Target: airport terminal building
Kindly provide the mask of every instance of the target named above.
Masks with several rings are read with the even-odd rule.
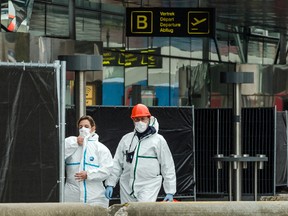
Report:
[[[78,54],[103,55],[103,70],[86,73],[86,105],[130,105],[140,102],[150,105],[159,106],[188,106],[193,105],[200,108],[211,108],[232,107],[231,86],[220,82],[220,72],[254,72],[254,83],[242,85],[242,99],[244,107],[266,107],[277,106],[277,110],[286,110],[288,105],[287,92],[288,85],[286,59],[286,50],[280,47],[286,46],[285,34],[279,25],[277,30],[267,21],[267,28],[253,23],[252,13],[259,15],[252,10],[258,6],[251,2],[250,9],[241,3],[228,5],[211,1],[182,1],[166,0],[156,1],[92,0],[65,0],[61,1],[45,0],[6,0],[1,3],[1,47],[0,55],[2,61],[33,62],[46,62],[50,63],[58,59],[58,55],[73,55]],[[68,106],[74,106],[74,85],[75,75],[73,71],[67,71],[67,93],[66,102]],[[143,15],[144,11],[144,18],[142,23],[145,28],[147,18],[148,30],[141,28],[141,15],[139,26],[131,24],[132,15],[138,14]],[[248,15],[251,15],[251,22],[246,21]],[[185,27],[191,25],[190,30]]]

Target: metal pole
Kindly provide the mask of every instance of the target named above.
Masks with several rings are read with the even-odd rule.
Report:
[[[195,152],[195,110],[193,105],[192,107],[192,129],[193,137],[192,135],[193,145],[193,176],[195,182],[196,180],[196,167],[195,163],[196,165]],[[196,184],[194,184],[193,191],[194,201],[196,201]]]
[[[229,201],[232,201],[233,200],[232,193],[232,162],[229,162]]]
[[[234,95],[233,100],[233,110],[234,138],[234,153],[237,157],[242,155],[241,142],[241,84],[237,83],[233,85],[233,91]],[[241,162],[237,162],[238,164],[237,169],[234,170],[233,182],[234,184],[233,190],[234,188],[233,195],[233,200],[236,201],[240,201],[241,199],[242,185],[242,164]]]
[[[286,34],[281,31],[280,34],[280,42],[279,57],[279,63],[277,64],[286,64],[286,57],[287,55],[286,51],[287,41]]]
[[[257,187],[258,189],[257,180],[257,176],[258,166],[258,162],[254,162],[254,201],[257,201]]]
[[[69,0],[69,7],[68,5],[69,13],[69,38],[73,40],[76,40],[76,36],[75,19],[75,0]]]
[[[64,202],[64,194],[65,174],[65,128],[66,114],[65,116],[66,110],[66,63],[65,61],[61,61],[61,71],[60,78],[61,83],[60,84],[61,87],[60,92],[60,135],[60,144],[59,148],[60,152],[59,157],[59,180],[60,178],[59,187],[59,200],[60,202]]]
[[[61,120],[60,113],[60,97],[61,99],[60,93],[60,89],[61,83],[60,85],[61,79],[61,73],[60,66],[60,62],[61,61],[57,60],[53,62],[55,63],[54,68],[56,68],[56,79],[57,91],[58,107],[58,122],[60,125],[60,118]],[[58,124],[59,134],[60,136],[60,127]],[[60,144],[60,140],[59,138],[59,142]]]
[[[61,145],[62,147],[61,129],[61,90],[60,91],[61,85],[61,71],[59,63],[61,61],[57,60],[55,61],[54,62],[54,67],[56,70],[56,76],[57,94],[58,113],[58,121],[56,127],[58,130],[58,138],[59,156],[58,154],[59,160],[59,165],[58,163],[59,170],[57,184],[59,184],[59,202],[62,202],[62,196],[63,192],[61,183],[62,169],[62,153],[61,155],[62,150]]]
[[[0,32],[2,32],[2,22],[1,24],[2,18],[0,18]],[[2,4],[0,4],[0,10],[2,13]]]
[[[285,113],[286,127],[286,140],[288,140],[288,129],[287,125],[288,121],[288,112],[286,109]],[[286,143],[286,164],[288,164],[288,145],[287,145],[288,143]],[[288,166],[286,166],[286,180],[287,178],[286,183],[286,187],[288,187]]]
[[[75,94],[76,98],[75,99],[76,115],[76,119],[79,119],[81,116],[86,115],[86,83],[85,72],[81,71],[77,71],[76,73],[75,71]]]

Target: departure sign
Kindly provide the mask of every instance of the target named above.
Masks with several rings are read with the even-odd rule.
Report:
[[[215,36],[215,8],[126,8],[126,36],[143,36],[170,37],[211,37]]]

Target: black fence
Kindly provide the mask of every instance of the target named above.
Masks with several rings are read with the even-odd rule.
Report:
[[[187,155],[179,154],[179,151],[187,151],[182,146],[185,148],[194,142],[191,136],[193,132],[193,125],[187,120],[192,114],[190,112],[191,108],[151,107],[151,112],[156,115],[160,122],[160,132],[167,139],[175,160],[176,168],[181,166],[182,172],[180,176],[177,172],[178,188],[178,196],[184,196],[188,194],[193,194],[192,189],[190,192],[185,190],[186,187],[192,187],[196,183],[196,195],[228,195],[228,164],[224,164],[223,170],[216,170],[216,163],[213,159],[214,155],[221,154],[228,156],[233,153],[233,136],[232,109],[193,109],[195,117],[194,125],[195,129],[195,145],[188,149]],[[242,118],[242,152],[251,156],[255,156],[262,153],[268,157],[268,162],[264,162],[264,169],[258,172],[258,186],[257,190],[259,195],[267,195],[274,194],[276,185],[275,148],[276,117],[274,108],[243,108],[241,116]],[[89,107],[86,112],[92,115],[96,120],[98,127],[97,131],[100,135],[100,139],[114,152],[118,143],[122,135],[132,130],[133,126],[129,116],[131,111],[129,107]],[[248,163],[248,168],[243,171],[243,195],[252,195],[254,192],[254,172],[253,163]],[[66,131],[70,134],[76,133],[72,128]],[[70,109],[68,117],[75,116]],[[194,168],[194,160],[195,162],[195,175],[191,174]],[[186,132],[191,133],[187,138]],[[280,124],[277,130],[282,129]],[[185,175],[186,169],[190,170]],[[184,127],[188,127],[186,131]]]
[[[197,194],[205,195],[217,194],[228,195],[228,163],[224,163],[223,170],[216,170],[216,162],[212,159],[215,155],[220,154],[227,156],[233,154],[233,136],[232,109],[195,109],[195,129],[196,183]],[[255,156],[262,153],[268,157],[268,162],[264,162],[264,169],[258,172],[258,186],[257,190],[259,195],[267,195],[275,193],[275,144],[275,108],[243,108],[241,116],[242,118],[241,124],[242,136],[242,153],[251,156]],[[248,169],[243,169],[242,190],[243,195],[250,195],[254,193],[254,163],[248,163]]]
[[[24,66],[16,67],[11,62],[11,66],[1,66],[0,75],[0,90],[1,94],[0,101],[0,118],[1,122],[0,129],[0,202],[48,202],[58,200],[58,188],[59,170],[58,166],[59,162],[59,135],[56,126],[58,123],[58,114],[56,84],[56,73],[53,67],[36,67]]]
[[[59,159],[59,148],[58,119],[58,105],[56,81],[56,73],[53,67],[36,67],[1,66],[0,75],[1,86],[0,111],[0,118],[2,123],[0,127],[0,202],[51,202],[58,201]],[[233,143],[232,130],[232,109],[194,109],[190,107],[150,107],[151,114],[157,116],[160,126],[159,133],[165,137],[173,155],[176,167],[177,181],[177,197],[195,197],[195,194],[228,194],[228,164],[224,164],[224,169],[216,170],[216,162],[212,159],[216,154],[231,155]],[[268,157],[268,162],[264,162],[264,169],[258,172],[258,195],[274,194],[276,186],[287,186],[287,112],[276,112],[274,108],[243,108],[242,113],[242,152],[251,156],[262,153]],[[131,107],[109,107],[98,106],[87,108],[87,114],[92,115],[97,124],[97,132],[102,142],[114,153],[121,138],[124,134],[133,130],[133,124],[130,118]],[[254,176],[252,164],[248,164],[248,168],[243,171],[243,194],[250,194],[254,192],[253,184]],[[67,109],[66,118],[66,136],[78,134],[74,109]],[[162,190],[159,196],[164,196]]]
[[[1,184],[0,188],[1,202],[43,202],[58,201],[58,189],[57,181],[59,177],[58,130],[55,126],[58,122],[56,95],[54,83],[55,74],[47,69],[47,74],[44,67],[44,73],[31,72],[25,71],[25,76],[13,70],[9,77],[5,77],[4,73],[0,73],[3,81],[1,103],[2,134],[0,150],[1,158]],[[195,198],[195,195],[222,194],[228,194],[228,165],[226,164],[222,170],[217,170],[213,157],[217,154],[231,155],[233,143],[232,134],[232,109],[194,109],[190,107],[150,107],[151,113],[157,117],[160,125],[159,133],[165,137],[173,155],[176,167],[177,177],[177,197],[184,198]],[[244,108],[242,112],[242,139],[243,147],[242,152],[251,156],[258,154],[265,154],[269,161],[264,163],[264,169],[258,172],[258,195],[274,194],[276,185],[287,181],[287,144],[283,144],[280,148],[276,148],[276,131],[281,130],[283,137],[281,142],[288,140],[285,136],[286,121],[276,124],[276,113],[274,108]],[[133,124],[130,118],[131,107],[97,107],[87,107],[87,113],[95,119],[100,140],[114,153],[118,143],[124,134],[133,130]],[[253,168],[248,163],[248,169],[243,171],[243,195],[254,193],[253,183],[254,177]],[[78,131],[76,125],[75,110],[68,108],[66,118],[66,135],[77,135]],[[21,80],[26,82],[19,86]],[[164,196],[162,190],[159,196]],[[45,84],[44,80],[52,84]],[[115,196],[119,195],[116,189]],[[282,119],[283,115],[277,118]],[[21,91],[16,89],[21,87]]]

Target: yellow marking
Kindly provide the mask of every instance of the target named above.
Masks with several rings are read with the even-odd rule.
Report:
[[[196,18],[193,19],[197,22],[192,23],[194,22],[191,22],[192,25],[195,26],[201,23],[206,21],[208,19],[206,18],[201,19],[203,20],[199,20]]]

